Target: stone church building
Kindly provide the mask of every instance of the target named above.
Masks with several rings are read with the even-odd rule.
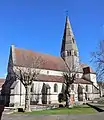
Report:
[[[62,42],[62,48],[61,46],[60,56],[54,56],[31,51],[32,50],[27,50],[18,48],[13,45],[11,46],[10,51],[8,66],[7,72],[7,76],[5,82],[2,87],[2,93],[1,91],[2,96],[2,100],[5,101],[5,104],[11,106],[23,106],[25,103],[25,89],[23,85],[18,78],[17,80],[15,76],[16,68],[19,67],[24,69],[27,68],[31,68],[33,60],[32,57],[41,57],[44,61],[48,61],[43,65],[40,64],[40,73],[36,80],[33,81],[31,89],[31,104],[42,104],[59,103],[58,99],[60,94],[63,92],[64,86],[63,82],[64,84],[63,72],[67,72],[66,64],[64,63],[67,63],[68,67],[71,68],[74,66],[77,70],[76,79],[72,85],[71,86],[70,96],[71,95],[70,103],[72,99],[74,103],[75,102],[88,100],[92,100],[99,97],[99,92],[97,83],[96,78],[96,74],[91,68],[91,67],[85,64],[78,62],[80,61],[78,48],[76,42],[71,26],[68,16],[66,16],[65,26],[64,31]],[[33,68],[31,69],[35,69],[37,68]]]

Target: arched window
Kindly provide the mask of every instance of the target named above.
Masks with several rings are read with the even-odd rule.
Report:
[[[71,56],[71,51],[68,51],[67,54],[67,56]]]
[[[56,84],[54,84],[54,92],[58,92],[58,85]]]
[[[88,92],[88,85],[86,85],[86,92]]]
[[[69,52],[69,56],[71,56],[71,49]]]

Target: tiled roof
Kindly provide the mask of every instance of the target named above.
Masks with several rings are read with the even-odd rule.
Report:
[[[59,76],[47,75],[39,75],[37,79],[37,81],[41,81],[52,82],[63,82],[64,81],[63,76]]]
[[[62,82],[60,83],[64,82],[64,77],[63,76],[59,76],[47,75],[39,75],[37,79],[37,81],[41,81],[52,82]],[[89,81],[85,80],[85,79],[78,78],[73,82],[77,84],[79,83],[86,84],[91,84],[93,82]]]
[[[0,87],[2,87],[3,83],[4,85],[5,79],[1,78],[0,78]]]
[[[38,62],[39,66],[37,67],[44,69],[50,70],[65,71],[67,70],[66,66],[62,58],[60,57],[54,56],[47,54],[43,54],[38,52],[34,52],[30,50],[21,49],[19,48],[15,48],[15,53],[16,61],[15,65],[23,67],[33,67],[33,63],[32,65],[34,59],[39,59]],[[83,68],[88,67],[90,68],[90,71],[91,73],[95,73],[94,72],[91,68],[92,67],[90,67],[86,64],[80,63],[80,67],[83,69]],[[83,70],[81,71],[83,72]]]
[[[53,55],[44,54],[36,52],[32,52],[31,50],[27,50],[15,48],[16,62],[16,64],[14,65],[25,67],[36,67],[32,65],[34,64],[32,64],[35,59],[40,59],[38,60],[39,68],[40,68],[52,70],[64,71],[66,70],[64,61],[63,60],[61,57],[51,56]]]

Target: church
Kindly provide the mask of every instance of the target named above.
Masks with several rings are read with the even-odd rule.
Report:
[[[75,104],[79,101],[80,101],[84,102],[88,100],[93,100],[100,97],[99,91],[96,79],[96,74],[92,69],[91,67],[86,64],[82,63],[80,63],[79,53],[75,38],[72,30],[70,22],[68,16],[66,16],[65,26],[62,41],[62,46],[60,52],[60,56],[53,56],[48,54],[44,54],[37,52],[32,51],[19,48],[13,45],[10,48],[9,60],[8,61],[7,76],[5,82],[2,87],[2,99],[8,107],[9,106],[24,106],[25,102],[25,89],[23,85],[19,79],[15,78],[14,73],[16,72],[16,68],[18,67],[23,69],[28,68],[37,69],[31,67],[33,57],[40,57],[45,61],[47,61],[44,65],[40,63],[40,73],[37,79],[33,81],[31,89],[31,104],[50,104],[59,103],[59,96],[63,91],[63,85],[64,81],[63,74],[66,70],[65,62],[69,66],[67,67],[72,68],[74,66],[77,68],[76,79],[74,82],[71,86],[71,90],[70,94],[72,99]],[[44,93],[44,89],[46,89],[45,91]]]

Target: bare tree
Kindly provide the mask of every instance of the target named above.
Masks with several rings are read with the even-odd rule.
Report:
[[[94,52],[92,52],[92,60],[90,61],[94,62],[96,70],[97,78],[97,80],[101,81],[104,80],[104,40],[102,40],[101,42],[100,40],[97,50]]]
[[[30,112],[31,111],[30,106],[30,92],[32,85],[33,81],[35,81],[39,75],[41,70],[40,68],[40,64],[41,65],[45,64],[45,60],[44,62],[41,57],[33,57],[31,63],[32,61],[31,66],[32,67],[25,67],[27,68],[20,67],[16,67],[16,78],[20,80],[24,86],[26,91],[25,96],[25,112]]]
[[[69,107],[69,103],[70,93],[71,86],[74,82],[76,78],[76,72],[74,68],[73,69],[73,70],[70,69],[66,62],[65,63],[67,68],[67,72],[64,72],[63,74],[65,87],[65,94],[64,92],[66,99],[65,98],[66,102],[66,107]]]
[[[99,87],[100,96],[102,96],[102,91],[104,80],[104,40],[101,40],[98,45],[97,50],[94,52],[92,52],[91,56],[92,54],[92,58],[91,62],[93,62],[95,66],[97,78],[98,83]]]

